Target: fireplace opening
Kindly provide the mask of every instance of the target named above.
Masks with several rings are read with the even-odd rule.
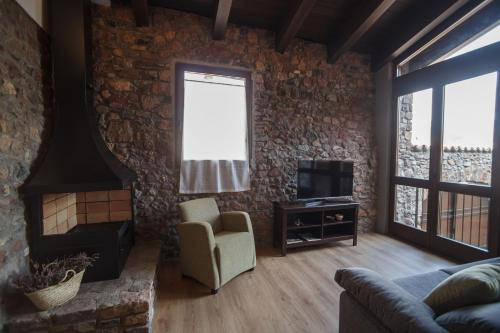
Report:
[[[89,255],[97,254],[99,258],[86,272],[83,279],[84,282],[98,281],[118,278],[134,243],[134,207],[133,186],[125,189],[102,191],[47,193],[29,196],[27,202],[30,213],[30,246],[32,259],[37,262],[44,263],[60,258],[84,252]]]
[[[42,232],[43,236],[63,234],[81,231],[77,229],[84,229],[84,225],[89,224],[115,222],[132,220],[132,197],[130,188],[123,190],[100,191],[86,192],[60,193],[42,194],[42,200],[43,204],[42,209],[43,216],[42,219],[43,223]]]

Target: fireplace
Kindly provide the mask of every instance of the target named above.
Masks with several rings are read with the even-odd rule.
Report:
[[[90,17],[90,5],[88,0],[50,0],[49,11],[55,116],[53,132],[47,151],[22,188],[27,208],[31,259],[42,262],[84,251],[88,254],[99,253],[100,259],[85,273],[84,282],[118,278],[134,241],[134,208],[133,183],[137,175],[122,163],[109,151],[98,130],[96,116],[93,109],[91,68]]]

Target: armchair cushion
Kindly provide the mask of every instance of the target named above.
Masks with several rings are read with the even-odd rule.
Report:
[[[197,221],[204,222],[208,222],[212,227],[214,233],[220,232],[222,229],[222,224],[220,216],[220,212],[218,208],[217,204],[214,198],[204,198],[187,201],[179,204],[179,210],[181,222],[187,222],[185,221],[193,222]]]
[[[214,236],[211,225],[207,222],[186,222],[178,224],[178,230],[180,235],[181,259],[182,270],[183,274],[193,277],[213,289],[219,288],[220,280],[215,260],[215,249],[216,245]]]
[[[220,284],[223,285],[239,274],[254,267],[255,267],[255,247],[253,238],[249,232],[239,232],[223,231],[215,235],[216,253],[217,266],[219,268]]]

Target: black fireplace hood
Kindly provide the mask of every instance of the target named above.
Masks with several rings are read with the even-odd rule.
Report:
[[[137,178],[136,174],[117,159],[109,150],[99,133],[96,116],[93,110],[93,95],[91,70],[91,49],[90,4],[88,0],[50,0],[49,5],[49,14],[54,96],[54,110],[55,114],[53,135],[47,153],[39,166],[31,175],[22,188],[23,193],[27,194],[109,190],[126,188]]]

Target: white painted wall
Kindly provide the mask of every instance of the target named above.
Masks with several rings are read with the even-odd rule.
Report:
[[[27,12],[29,16],[31,16],[36,23],[46,30],[47,30],[46,2],[45,0],[16,0],[23,9]]]
[[[47,0],[16,0],[19,4],[37,24],[41,26],[44,30],[48,31],[47,8]],[[91,1],[99,5],[110,6],[111,4],[111,0],[93,0]],[[67,0],[72,1],[74,0]]]
[[[389,201],[390,177],[390,156],[391,146],[390,142],[391,122],[392,75],[392,63],[386,65],[375,74],[375,81],[376,91],[375,95],[376,103],[375,109],[376,115],[376,138],[378,149],[378,164],[377,203],[377,212],[376,231],[387,234],[389,219],[388,205]]]
[[[90,0],[94,3],[100,5],[106,6],[110,6],[111,4],[111,0]]]

